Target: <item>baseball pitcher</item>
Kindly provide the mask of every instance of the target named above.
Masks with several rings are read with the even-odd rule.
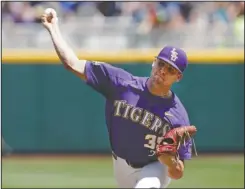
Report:
[[[95,61],[80,60],[66,43],[61,34],[58,23],[58,18],[54,9],[49,9],[41,16],[42,24],[46,28],[50,35],[58,56],[66,68],[85,81],[85,83],[104,96],[106,100],[105,111],[106,123],[111,146],[115,177],[119,188],[166,188],[172,179],[179,179],[183,177],[184,170],[185,166],[184,161],[191,158],[192,137],[196,132],[196,127],[191,125],[186,111],[183,105],[175,93],[171,90],[171,86],[176,82],[180,81],[187,66],[187,57],[184,51],[176,47],[168,46],[164,47],[154,59],[152,64],[152,68],[150,77],[138,77],[133,75],[122,69],[113,66],[109,64]]]

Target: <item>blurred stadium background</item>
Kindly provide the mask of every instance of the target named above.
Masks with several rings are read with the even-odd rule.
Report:
[[[175,84],[174,89],[180,97],[188,110],[192,123],[198,127],[199,131],[195,139],[199,155],[186,163],[186,172],[184,178],[171,183],[170,188],[244,188],[244,2],[84,2],[41,2],[35,1],[31,2],[1,2],[2,8],[2,153],[2,188],[69,188],[116,187],[113,175],[109,144],[104,118],[103,109],[104,102],[103,98],[62,67],[54,51],[49,35],[41,26],[39,17],[45,8],[51,7],[56,9],[60,18],[61,29],[64,36],[80,57],[93,60],[106,61],[137,75],[144,76],[149,75],[152,59],[159,49],[168,44],[176,45],[187,50],[190,61],[189,67],[181,84]]]

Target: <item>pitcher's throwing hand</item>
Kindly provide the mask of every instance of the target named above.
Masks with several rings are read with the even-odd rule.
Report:
[[[57,14],[55,10],[51,8],[49,8],[45,9],[45,10],[41,17],[41,21],[45,28],[49,30],[50,30],[58,24],[58,19]]]

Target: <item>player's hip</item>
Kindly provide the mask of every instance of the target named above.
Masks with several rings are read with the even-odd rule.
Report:
[[[113,159],[114,175],[118,184],[119,188],[159,188],[160,186],[164,188],[169,184],[171,179],[168,177],[167,168],[167,167],[163,165],[158,161],[154,162],[135,168],[129,165],[128,164],[125,159],[123,159],[113,154]]]

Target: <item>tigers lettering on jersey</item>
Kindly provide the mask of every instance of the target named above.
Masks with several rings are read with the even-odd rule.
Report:
[[[170,128],[170,126],[168,122],[166,120],[162,119],[159,117],[148,111],[141,108],[132,106],[132,105],[129,104],[128,105],[126,100],[115,100],[114,103],[114,108],[115,106],[114,112],[114,116],[121,117],[125,119],[128,119],[135,123],[138,123],[143,126],[157,133],[163,134],[167,132]]]

